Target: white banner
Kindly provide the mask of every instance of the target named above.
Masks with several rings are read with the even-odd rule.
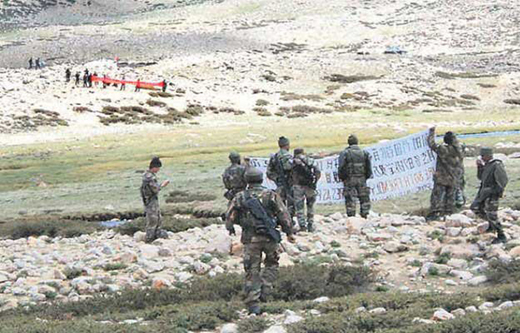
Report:
[[[375,201],[405,196],[409,194],[432,189],[433,183],[433,175],[435,171],[436,157],[435,153],[429,148],[427,143],[428,131],[424,131],[403,138],[389,141],[364,149],[371,155],[373,177],[367,181],[371,191],[371,200]],[[317,202],[323,204],[344,203],[343,184],[338,177],[338,154],[320,159],[314,160],[322,172],[322,176],[317,185],[318,197]],[[265,173],[269,159],[265,158],[251,158],[250,164]],[[275,189],[276,185],[265,177],[264,186],[271,189]]]

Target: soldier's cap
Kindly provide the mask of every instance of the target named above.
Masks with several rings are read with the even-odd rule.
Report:
[[[351,145],[355,145],[359,143],[357,136],[353,134],[351,134],[348,138],[348,144]]]
[[[153,157],[150,163],[150,168],[158,168],[162,167],[162,163],[159,157],[155,156],[157,157]]]
[[[444,142],[448,144],[452,144],[456,136],[455,135],[452,131],[447,131],[449,132],[446,132],[443,138]]]
[[[480,156],[492,156],[493,154],[493,149],[489,147],[482,147],[480,150]]]
[[[294,149],[294,156],[301,155],[299,154],[304,154],[304,149],[302,148],[298,148]]]
[[[284,147],[290,144],[290,143],[289,139],[283,136],[281,136],[280,138],[279,136],[278,143],[279,147]]]
[[[248,168],[245,174],[246,182],[249,183],[262,183],[263,181],[263,175],[262,171],[256,168],[252,167],[250,168]]]
[[[229,155],[229,159],[232,161],[239,161],[240,159],[240,154],[238,152],[234,151],[231,151]]]

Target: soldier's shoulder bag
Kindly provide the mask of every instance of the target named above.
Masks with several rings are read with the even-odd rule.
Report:
[[[276,220],[269,215],[259,199],[253,196],[247,190],[244,194],[244,205],[246,209],[250,214],[253,219],[253,226],[255,230],[256,234],[270,237],[273,240],[278,243],[281,242],[281,236],[280,232],[276,228]]]
[[[300,176],[300,181],[301,185],[312,187],[315,187],[317,182],[317,176],[316,176],[314,168],[302,161],[303,163],[299,165],[295,165],[294,168],[294,172],[298,173],[301,177]]]

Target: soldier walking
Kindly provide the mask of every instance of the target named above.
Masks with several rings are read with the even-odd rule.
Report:
[[[488,221],[489,225],[488,231],[492,232],[496,230],[497,238],[492,242],[495,244],[500,242],[504,243],[508,240],[505,235],[501,224],[498,218],[499,199],[503,196],[505,188],[508,182],[508,177],[502,161],[493,158],[493,150],[490,148],[482,148],[480,153],[481,158],[477,159],[477,178],[481,181],[478,193],[470,208],[478,216]]]
[[[33,69],[33,58],[31,57],[28,62],[29,64],[29,69]]]
[[[241,159],[240,155],[236,152],[232,152],[229,154],[229,158],[231,165],[227,168],[226,168],[222,176],[223,181],[224,185],[227,190],[224,197],[230,201],[234,198],[236,194],[246,189],[247,183],[245,177],[246,167],[243,165],[241,165]]]
[[[66,76],[65,74],[66,81],[67,83],[70,82],[71,76],[71,71],[68,67],[65,72]]]
[[[429,132],[428,139],[428,145],[437,155],[437,160],[435,173],[433,177],[434,185],[431,195],[430,200],[431,205],[427,220],[434,220],[444,216],[453,214],[455,210],[455,206],[457,198],[457,192],[462,189],[464,182],[463,151],[454,133],[450,131],[445,133],[442,144],[435,143],[435,127],[431,127]]]
[[[305,155],[304,149],[300,148],[294,149],[294,160],[292,176],[293,189],[295,208],[300,231],[315,232],[314,221],[314,206],[317,196],[316,187],[317,183],[321,176],[321,172],[315,164],[314,160]],[[305,203],[307,207],[307,216],[305,213]]]
[[[145,208],[146,224],[146,235],[145,242],[150,243],[159,238],[167,238],[167,235],[165,231],[161,229],[162,221],[159,205],[159,193],[161,189],[167,186],[170,182],[169,180],[165,180],[160,186],[157,179],[157,174],[162,166],[162,163],[158,157],[154,157],[150,163],[149,170],[144,173],[142,179],[142,183],[140,191]]]
[[[291,174],[293,166],[293,157],[290,153],[290,140],[283,136],[278,139],[278,145],[280,149],[276,154],[272,155],[269,161],[266,174],[268,179],[272,180],[277,186],[276,192],[278,193],[287,207],[291,217],[294,217],[294,202],[292,190],[292,178]]]
[[[75,77],[75,86],[78,86],[80,83],[80,72],[76,72]]]
[[[367,185],[367,179],[372,178],[372,168],[369,154],[358,146],[358,138],[354,135],[350,135],[348,139],[349,146],[339,155],[338,175],[344,184],[344,195],[347,215],[351,217],[356,215],[356,204],[355,199],[358,198],[360,203],[360,214],[363,218],[367,218],[371,208],[370,199],[370,189]]]
[[[266,300],[278,275],[279,259],[279,252],[281,237],[280,232],[275,228],[279,225],[286,234],[289,242],[295,242],[292,232],[291,221],[288,212],[279,195],[275,192],[262,187],[263,175],[261,171],[255,168],[249,168],[246,173],[247,189],[237,194],[231,203],[226,214],[226,228],[231,236],[235,234],[234,224],[240,224],[242,231],[241,241],[244,245],[243,263],[245,272],[245,302],[250,314],[261,314],[259,302]],[[265,255],[264,267],[262,271],[262,255]]]

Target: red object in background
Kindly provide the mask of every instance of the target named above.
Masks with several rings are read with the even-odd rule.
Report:
[[[92,82],[101,82],[105,84],[120,84],[133,85],[137,85],[138,81],[130,81],[113,79],[106,77],[105,78],[97,76],[92,76]],[[153,89],[157,87],[160,88],[164,87],[164,81],[163,81],[156,83],[139,81],[139,88],[149,89]]]

